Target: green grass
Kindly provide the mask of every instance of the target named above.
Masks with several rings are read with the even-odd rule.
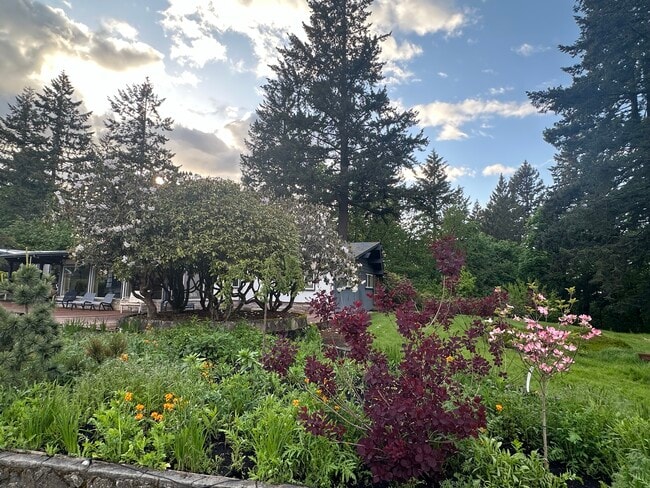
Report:
[[[638,412],[644,415],[650,415],[650,362],[644,362],[639,358],[638,353],[650,353],[650,334],[638,334],[603,331],[603,334],[582,345],[574,363],[569,372],[556,377],[551,381],[550,394],[572,393],[577,397],[603,399],[623,411]],[[395,350],[401,348],[402,338],[397,329],[394,315],[373,312],[370,330],[375,337],[373,344],[375,348],[385,352],[392,358],[395,354]],[[508,350],[504,359],[504,369],[508,373],[509,383],[524,386],[527,371],[516,352]],[[457,316],[450,330],[457,330],[469,323],[470,317]]]

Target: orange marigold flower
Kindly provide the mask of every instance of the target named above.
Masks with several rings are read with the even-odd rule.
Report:
[[[124,353],[120,355],[120,359],[125,362],[128,361],[129,357],[127,353]]]
[[[334,408],[335,411],[339,411],[340,410],[340,406],[339,405],[335,405]]]
[[[454,357],[450,355],[451,356],[447,356],[446,359],[447,363],[450,363],[454,361]]]
[[[310,383],[310,379],[309,378],[305,378],[304,381],[307,385],[308,384]]]
[[[137,404],[135,407],[135,408],[137,411],[141,411],[145,409],[145,406],[142,404]]]
[[[298,407],[300,405],[300,401],[298,399],[294,399],[292,402],[292,404],[294,407]]]
[[[143,419],[143,415],[142,413],[138,413],[135,415],[135,419],[137,420],[141,420]]]
[[[322,395],[321,398],[324,403],[327,403],[328,401],[328,397],[324,395]]]
[[[496,404],[496,406],[495,407],[497,412],[501,412],[503,410],[503,406],[500,404]]]
[[[165,410],[166,410],[170,411],[174,409],[174,404],[172,403],[164,403],[163,408]]]
[[[171,402],[173,400],[174,396],[174,394],[172,393],[166,393],[164,397],[166,402]]]
[[[317,395],[321,395],[322,391],[321,389],[317,389],[316,392]]]
[[[129,392],[127,391],[124,396],[124,400],[128,402],[132,401],[133,396],[132,392]]]

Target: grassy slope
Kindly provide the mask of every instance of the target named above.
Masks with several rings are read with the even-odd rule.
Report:
[[[588,396],[595,399],[606,398],[622,410],[639,410],[650,411],[650,363],[639,360],[638,353],[650,353],[650,334],[634,334],[603,331],[603,335],[594,339],[582,347],[570,372],[554,378],[551,383],[551,392],[561,390],[573,390],[576,396]],[[374,346],[384,351],[395,350],[401,343],[401,337],[397,331],[394,316],[373,312],[371,330],[375,337]],[[512,383],[524,385],[526,373],[517,354],[510,350],[505,359],[505,368]],[[454,326],[459,326],[466,318],[458,317]]]

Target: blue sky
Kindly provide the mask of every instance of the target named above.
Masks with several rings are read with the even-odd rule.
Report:
[[[149,75],[158,93],[166,99],[162,112],[177,121],[169,144],[176,153],[176,163],[193,172],[238,179],[240,154],[246,133],[261,97],[259,88],[270,73],[268,67],[288,32],[301,33],[301,22],[309,20],[305,0],[40,0],[3,0],[0,34],[0,113],[6,112],[8,103],[27,85],[39,88],[65,69],[99,129],[108,105],[107,98],[128,84],[141,82]],[[394,34],[384,44],[385,77],[392,101],[404,108],[414,108],[419,112],[420,124],[431,141],[427,151],[417,156],[422,161],[433,148],[449,163],[449,177],[472,198],[485,204],[500,174],[510,175],[525,160],[536,166],[548,184],[554,149],[543,141],[542,131],[556,120],[553,115],[539,115],[529,103],[525,92],[570,83],[570,78],[560,70],[574,61],[557,50],[558,44],[572,44],[578,36],[570,0],[374,0],[371,19],[377,32]]]

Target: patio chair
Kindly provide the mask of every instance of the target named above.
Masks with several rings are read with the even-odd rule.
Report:
[[[88,305],[92,308],[95,299],[96,293],[87,292],[84,295],[81,299],[70,302],[68,303],[72,306],[71,307],[75,308],[80,305],[82,309],[85,309],[85,306]]]
[[[103,297],[102,301],[98,302],[93,302],[91,305],[91,309],[94,309],[95,306],[97,306],[99,310],[113,310],[113,307],[112,302],[114,297],[114,293],[108,293]]]
[[[62,296],[64,297],[56,298],[55,303],[60,303],[63,308],[67,308],[70,303],[75,300],[77,295],[75,290],[69,290]]]

